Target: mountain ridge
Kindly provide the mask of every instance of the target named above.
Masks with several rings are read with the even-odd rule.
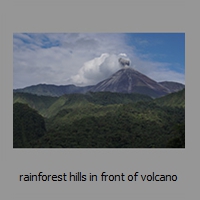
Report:
[[[66,85],[41,84],[30,86],[23,88],[13,90],[14,93],[20,93],[18,92],[29,93],[44,96],[49,96],[58,97],[66,94],[70,94],[77,93],[84,94],[90,91],[93,92],[100,92],[105,91],[121,93],[137,93],[147,95],[156,98],[170,93],[179,91],[185,87],[183,84],[176,82],[168,81],[158,82],[154,80],[134,69],[129,67],[124,67],[113,74],[108,78],[100,82],[95,85],[83,86],[76,86],[72,84]]]
[[[66,85],[62,85],[44,84],[36,84],[38,85],[34,85],[23,88],[18,89],[14,89],[13,92],[18,93],[16,92],[21,92],[34,94],[44,96],[54,96],[56,97],[61,96],[65,94],[78,93],[86,93],[92,86],[86,86],[80,87],[82,86],[76,86],[72,84]]]

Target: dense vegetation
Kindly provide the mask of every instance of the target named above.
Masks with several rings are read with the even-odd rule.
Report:
[[[152,100],[152,98],[146,95],[136,94],[124,94],[118,93],[104,92],[92,93],[94,92],[90,92],[86,94],[72,94],[64,95],[60,97],[42,96],[35,95],[27,93],[14,93],[13,96],[13,101],[14,103],[18,102],[28,104],[31,108],[35,109],[43,116],[48,118],[56,115],[60,110],[67,109],[71,107],[75,108],[80,107],[86,107],[91,105],[92,104],[102,105],[117,104],[122,104],[140,101],[148,101]]]
[[[185,107],[185,89],[184,89],[180,91],[175,93],[172,93],[166,96],[162,97],[159,98],[154,101],[159,105],[165,106],[178,107]]]
[[[43,116],[47,115],[46,114],[46,110],[58,99],[57,97],[45,96],[39,96],[27,93],[14,93],[13,96],[13,103],[19,103],[28,104],[29,106],[30,107],[36,110]]]
[[[45,122],[42,116],[38,114],[36,110],[31,109],[28,105],[19,103],[15,103],[13,106],[13,122],[14,120],[13,127],[13,147],[15,148],[28,147],[33,147],[36,141],[43,136],[46,132]]]
[[[22,104],[14,104],[14,147],[54,148],[185,148],[185,112],[184,103],[185,99],[181,99],[179,103],[174,99],[178,99],[186,91],[182,91],[163,98],[161,100],[157,99],[154,100],[147,96],[136,94],[123,94],[106,92],[81,94],[75,94],[65,95],[61,97],[45,99],[43,96],[32,96],[29,94],[18,94],[17,99],[14,93],[14,102],[25,100],[23,103],[28,103],[30,107],[34,108],[45,117],[43,118],[35,111]],[[32,119],[35,119],[36,113],[38,117],[36,128],[33,123]],[[23,120],[27,120],[25,124],[30,124],[30,127],[24,129]],[[28,113],[33,116],[30,118],[27,117]],[[40,106],[42,101],[46,106]],[[34,97],[38,101],[31,101]],[[168,103],[170,98],[171,104]]]

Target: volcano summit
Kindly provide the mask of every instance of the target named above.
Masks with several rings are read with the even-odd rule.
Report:
[[[106,91],[122,93],[138,93],[148,95],[155,98],[161,96],[171,93],[171,92],[168,88],[157,82],[153,80],[141,73],[132,68],[127,67],[119,70],[110,77],[107,79],[99,83],[92,88],[91,91],[96,92],[102,91]]]

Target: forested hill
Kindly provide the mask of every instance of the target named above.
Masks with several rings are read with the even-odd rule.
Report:
[[[36,109],[39,113],[45,117],[50,117],[58,113],[60,110],[68,108],[72,108],[83,107],[93,104],[101,105],[118,104],[122,104],[140,101],[148,101],[152,100],[152,98],[148,96],[139,94],[125,94],[121,93],[101,92],[96,93],[90,92],[89,93],[83,94],[72,94],[64,95],[60,97],[42,96],[35,95],[27,93],[14,93],[13,96],[13,101],[14,103],[18,102],[27,104],[32,108]]]
[[[47,110],[58,98],[59,97],[45,96],[40,96],[27,93],[13,93],[13,103],[21,103],[29,105],[29,107],[30,107],[38,111],[38,113],[42,115],[43,116],[45,116]]]
[[[176,92],[166,95],[166,96],[155,99],[154,102],[158,104],[159,105],[164,106],[179,107],[185,107],[185,89],[181,89],[183,90]]]
[[[185,148],[185,107],[184,90],[180,92],[171,94],[159,99],[152,99],[146,96],[131,94],[122,94],[106,92],[82,94],[75,94],[65,95],[61,97],[51,98],[26,94],[17,94],[20,96],[14,96],[14,101],[23,101],[30,105],[30,101],[38,110],[39,113],[42,109],[45,119],[27,105],[19,104],[14,104],[13,115],[14,113],[14,138],[18,141],[14,147],[49,148]],[[26,129],[24,124],[31,124]]]
[[[35,110],[29,107],[28,105],[19,103],[14,103],[13,108],[13,147],[16,148],[21,148],[26,147],[24,148],[32,147],[35,145],[35,141],[36,141],[43,136],[46,132],[45,122],[42,116],[38,114]]]

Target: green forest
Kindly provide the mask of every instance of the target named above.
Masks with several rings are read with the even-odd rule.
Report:
[[[97,92],[95,93],[89,92],[85,94],[69,94],[59,97],[41,96],[25,93],[13,93],[13,147],[16,148],[185,148],[185,88],[181,91],[167,95],[163,97],[154,99],[148,96],[139,94],[128,94],[105,92]]]

